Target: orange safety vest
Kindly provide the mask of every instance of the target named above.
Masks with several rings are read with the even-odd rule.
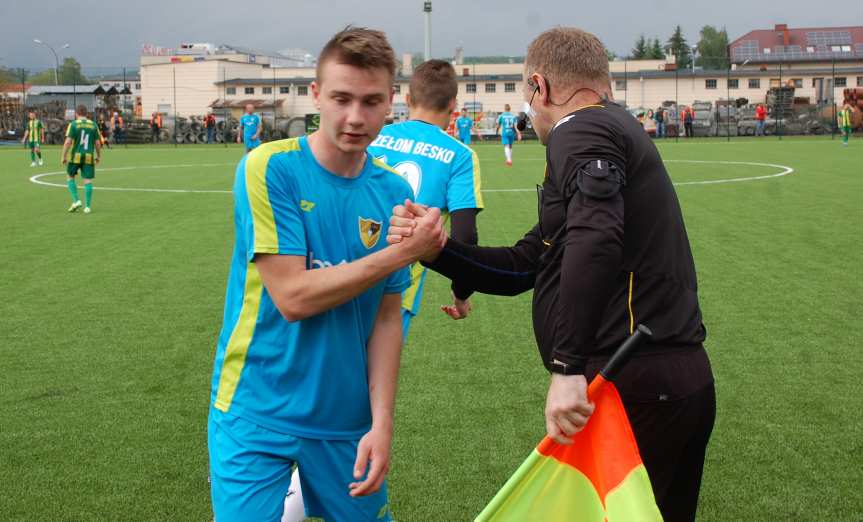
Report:
[[[160,114],[151,117],[150,122],[151,126],[155,123],[160,129],[162,126],[162,119]]]

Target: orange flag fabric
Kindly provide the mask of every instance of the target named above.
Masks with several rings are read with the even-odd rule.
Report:
[[[546,436],[475,520],[479,522],[661,522],[662,518],[655,501],[648,475],[640,457],[637,445],[616,386],[598,374],[589,387],[588,395],[595,405],[594,412],[585,428],[573,437],[574,444],[562,446]]]

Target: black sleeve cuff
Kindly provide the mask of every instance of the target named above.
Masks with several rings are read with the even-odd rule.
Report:
[[[564,354],[558,353],[554,353],[546,363],[546,367],[550,372],[565,375],[584,375],[587,362],[587,358],[583,356]]]

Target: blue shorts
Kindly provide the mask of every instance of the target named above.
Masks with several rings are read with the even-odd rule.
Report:
[[[459,137],[460,141],[461,141],[466,145],[470,145],[471,141],[471,135],[472,134],[469,133],[465,134],[460,134]]]
[[[501,141],[504,146],[509,145],[511,146],[514,142],[515,137],[515,133],[511,132],[504,132],[501,137]]]
[[[353,498],[349,494],[348,484],[354,482],[353,469],[359,440],[321,440],[300,438],[269,430],[249,421],[211,408],[208,424],[208,440],[212,504],[216,522],[280,522],[283,513],[285,498],[289,488],[294,464],[297,464],[302,486],[306,516],[320,518],[327,521],[391,521],[385,482],[379,491],[369,496]]]
[[[260,139],[254,139],[244,137],[244,143],[247,151],[249,151],[259,146],[261,143]]]

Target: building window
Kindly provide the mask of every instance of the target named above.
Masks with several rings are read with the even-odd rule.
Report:
[[[300,96],[307,96],[308,94],[308,86],[298,86],[297,89],[297,95]]]
[[[486,83],[485,86],[485,92],[488,93],[495,93],[496,91],[496,84],[494,83]]]
[[[815,47],[813,46],[807,46],[806,49],[807,53],[814,53],[815,51]]]
[[[799,78],[795,78],[791,80],[792,85],[796,88],[803,88],[803,80]]]
[[[738,89],[739,87],[739,79],[729,79],[728,82],[728,89]]]
[[[627,84],[626,80],[615,80],[615,90],[621,91],[625,91],[627,88]]]
[[[279,91],[280,94],[289,94],[290,92],[290,87],[288,86],[280,86]]]
[[[763,54],[770,54],[771,52],[771,48],[764,48],[763,50]]]
[[[266,95],[267,94],[272,94],[272,87],[263,87],[262,89],[262,93]]]
[[[253,95],[255,92],[255,88],[253,87],[245,87],[244,90],[244,94],[249,95]]]
[[[515,83],[513,82],[509,82],[504,84],[505,90],[505,92],[510,93],[516,92],[515,91]]]
[[[851,52],[851,46],[849,45],[842,45],[841,47],[841,51],[844,52]]]
[[[858,87],[863,87],[863,76],[858,76],[856,80],[856,83]]]
[[[812,81],[812,87],[815,88],[819,82],[823,82],[823,78],[813,78]]]
[[[464,68],[463,69],[463,76],[468,77],[466,76],[470,76],[470,69],[466,67]]]
[[[466,92],[469,93],[476,93],[476,84],[474,83],[467,83],[466,86]]]
[[[226,94],[229,95],[235,95],[236,93],[236,88],[234,87],[228,87],[226,90]]]
[[[136,90],[140,90],[141,88],[141,84],[139,83],[135,83],[135,88]]]
[[[836,77],[834,81],[834,86],[837,87],[846,87],[847,85],[847,78],[845,77]]]
[[[395,84],[394,87],[394,93],[396,94],[400,94],[401,92],[401,84]]]
[[[716,89],[717,87],[717,80],[715,79],[706,79],[705,82],[705,88],[708,89]]]
[[[749,79],[748,82],[748,88],[751,89],[759,89],[760,87],[760,79]]]

